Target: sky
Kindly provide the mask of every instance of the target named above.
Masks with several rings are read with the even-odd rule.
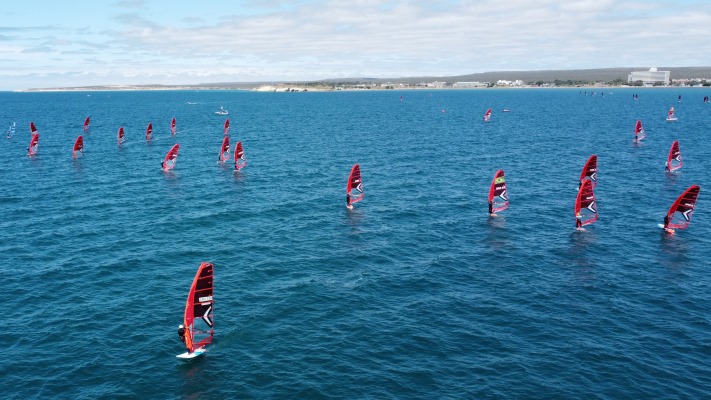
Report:
[[[685,66],[711,66],[711,0],[424,0],[310,0],[290,1],[268,0],[91,0],[2,0],[3,20],[0,24],[0,90],[73,86],[151,84],[190,84],[223,82],[306,81],[350,77],[391,78],[417,76],[452,76],[481,72],[624,67]]]

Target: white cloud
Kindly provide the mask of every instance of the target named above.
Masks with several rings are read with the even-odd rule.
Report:
[[[159,18],[145,10],[149,4],[141,1],[122,1],[115,4],[132,12],[113,15],[110,24],[68,29],[52,29],[53,40],[38,35],[42,30],[0,30],[4,44],[20,51],[10,52],[10,62],[17,65],[17,75],[44,74],[49,77],[71,77],[66,71],[79,71],[108,79],[159,79],[161,83],[181,83],[180,79],[193,80],[302,80],[359,75],[390,77],[421,75],[452,75],[493,70],[587,68],[650,65],[711,65],[711,57],[702,51],[711,32],[711,7],[696,6],[692,11],[679,4],[613,0],[531,1],[525,0],[436,2],[431,4],[401,0],[385,3],[376,0],[273,2],[244,2],[239,6],[225,6],[220,19],[181,10],[177,3],[170,19]],[[40,58],[49,51],[59,60],[50,64]]]

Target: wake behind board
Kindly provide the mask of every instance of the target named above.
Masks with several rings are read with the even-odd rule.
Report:
[[[176,354],[176,358],[178,358],[182,360],[187,361],[194,359],[206,353],[206,348],[202,347],[198,349],[191,353],[187,352],[177,355]]]

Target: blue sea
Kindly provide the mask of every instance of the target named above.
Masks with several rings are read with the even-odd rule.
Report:
[[[435,90],[280,93],[236,91],[195,91],[0,93],[0,129],[17,121],[17,133],[0,139],[0,264],[3,293],[3,359],[0,363],[0,394],[5,399],[185,398],[502,399],[699,399],[711,397],[711,107],[701,100],[711,89],[691,88],[585,89]],[[185,350],[177,334],[190,284],[202,260],[215,263],[215,341],[205,356],[185,364],[174,357]],[[591,153],[599,156],[598,222],[578,233],[573,210],[581,169]],[[690,226],[670,237],[657,228],[671,204],[692,183],[702,187]],[[213,114],[221,106],[230,111],[232,146],[242,140],[248,165],[239,174],[217,162],[225,117]],[[487,215],[487,190],[497,168],[506,171],[510,208],[493,219]],[[345,208],[345,182],[354,163],[361,165],[365,197],[351,212]],[[671,141],[679,139],[684,165],[679,173],[663,172]],[[86,116],[92,117],[90,131],[84,134],[85,155],[73,161],[70,151]],[[176,169],[163,173],[159,164],[174,142],[181,145]],[[37,156],[27,156],[30,120],[35,122],[41,137]],[[642,119],[648,137],[633,144],[635,120]],[[664,121],[671,105],[678,111],[676,124]],[[116,145],[119,125],[126,129],[126,144]],[[154,141],[143,138],[149,121],[154,125]],[[176,117],[178,134],[170,135],[170,118]],[[495,111],[487,124],[481,118],[489,106]]]

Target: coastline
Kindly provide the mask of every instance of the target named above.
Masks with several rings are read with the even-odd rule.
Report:
[[[672,89],[687,88],[711,89],[707,86],[646,86],[612,85],[581,86],[577,87],[569,86],[541,86],[531,85],[511,86],[469,87],[436,86],[428,87],[398,87],[386,88],[374,86],[365,88],[347,87],[328,88],[310,87],[295,85],[282,86],[268,85],[257,86],[250,88],[243,88],[220,86],[158,86],[154,85],[138,86],[130,86],[102,86],[82,87],[17,89],[9,92],[24,93],[76,92],[112,92],[135,91],[242,91],[270,93],[313,92],[392,91],[398,91],[447,90],[501,90],[562,89],[578,90],[623,89]]]

